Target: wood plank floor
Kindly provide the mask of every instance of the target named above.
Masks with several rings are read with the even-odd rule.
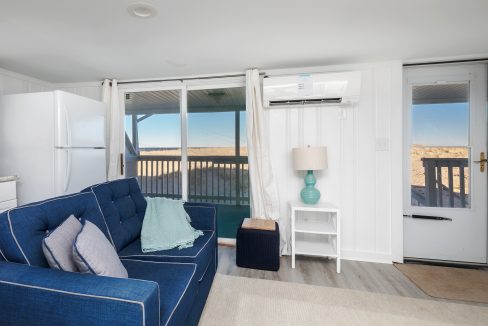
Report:
[[[237,276],[300,283],[313,285],[334,287],[381,293],[416,298],[453,302],[454,301],[433,298],[427,295],[396,268],[392,265],[388,264],[373,263],[343,260],[340,274],[336,273],[335,261],[331,259],[299,256],[296,257],[296,269],[291,269],[291,256],[281,256],[280,270],[276,272],[256,270],[238,267],[235,263],[235,248],[228,246],[219,246],[219,260],[218,273]],[[472,303],[459,301],[461,303]]]

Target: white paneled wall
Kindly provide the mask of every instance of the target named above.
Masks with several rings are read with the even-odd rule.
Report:
[[[100,101],[102,100],[102,89],[101,82],[89,82],[91,83],[86,83],[64,84],[55,84],[56,89],[57,89],[72,93],[82,96],[94,99]]]
[[[0,68],[0,96],[5,95],[22,93],[35,92],[39,92],[52,90],[52,84],[33,78],[6,70]],[[3,152],[3,148],[0,148],[0,159]],[[0,162],[1,165],[1,159]]]
[[[102,96],[102,91],[101,82],[78,83],[72,84],[53,84],[37,79],[0,68],[0,95],[4,95],[22,93],[37,92],[48,91],[57,89],[83,96],[97,100],[101,100]]]
[[[342,210],[342,251],[344,258],[370,261],[391,262],[395,255],[392,251],[392,219],[401,220],[402,210],[396,200],[392,206],[392,193],[401,199],[401,121],[401,89],[402,67],[400,62],[385,62],[387,63],[368,64],[296,70],[267,71],[268,74],[284,74],[288,73],[351,70],[360,70],[362,74],[362,86],[360,102],[356,107],[343,109],[336,107],[312,107],[289,109],[267,109],[268,128],[272,163],[280,194],[281,219],[280,226],[288,234],[289,214],[288,201],[299,200],[299,192],[303,185],[304,173],[292,170],[291,149],[297,146],[310,146],[326,145],[328,150],[328,170],[317,172],[317,186],[322,194],[322,200],[338,205]],[[402,242],[401,236],[394,241]]]
[[[53,86],[49,83],[33,78],[5,70],[0,68],[0,95],[14,94],[18,93],[37,92],[53,90],[52,89]]]

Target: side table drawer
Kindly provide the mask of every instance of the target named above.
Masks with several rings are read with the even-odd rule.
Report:
[[[0,213],[1,213],[9,209],[13,208],[17,206],[17,200],[10,200],[8,201],[0,202]]]
[[[8,182],[1,182],[0,185],[0,202],[8,201],[12,200],[16,200],[16,182],[14,181],[10,181]]]

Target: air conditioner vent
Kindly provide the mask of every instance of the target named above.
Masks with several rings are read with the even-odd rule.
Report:
[[[290,105],[288,106],[307,105],[311,105],[316,104],[314,105],[335,104],[339,104],[342,102],[342,98],[320,98],[318,99],[309,99],[287,100],[281,100],[269,101],[269,106],[285,106]]]

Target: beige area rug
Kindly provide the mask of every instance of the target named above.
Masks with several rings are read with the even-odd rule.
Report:
[[[277,325],[281,326],[294,325],[409,325],[488,325],[488,308],[465,304],[450,303],[431,300],[425,300],[352,290],[248,278],[217,274],[200,322],[200,326],[219,325],[231,326],[236,325]]]
[[[416,264],[395,264],[396,268],[398,269],[428,295],[438,298],[477,302],[488,304],[488,270],[481,270],[435,266]]]

